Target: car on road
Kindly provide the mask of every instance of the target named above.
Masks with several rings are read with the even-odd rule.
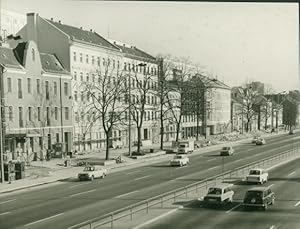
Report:
[[[248,175],[246,177],[246,182],[249,183],[258,183],[262,184],[268,181],[268,177],[269,175],[267,171],[266,170],[257,168],[258,169],[252,169],[250,170]]]
[[[203,199],[204,205],[219,204],[223,204],[227,203],[232,202],[233,198],[234,192],[231,188],[232,184],[228,184],[223,183],[219,184],[209,188],[207,193],[204,197]]]
[[[178,154],[177,156],[176,154],[170,162],[170,165],[173,166],[179,166],[188,165],[189,163],[189,157],[188,159],[187,155],[182,154]]]
[[[273,205],[275,202],[275,196],[274,192],[269,188],[271,187],[256,187],[249,189],[246,193],[243,202],[243,204],[244,208],[253,207],[257,207],[262,208],[266,211],[269,205]]]
[[[256,141],[256,145],[262,145],[266,144],[266,142],[264,138],[258,138]]]
[[[234,150],[232,146],[226,146],[222,148],[220,152],[220,155],[223,156],[229,156],[234,154]]]
[[[83,171],[78,174],[78,178],[80,181],[83,180],[89,180],[93,181],[96,178],[104,178],[107,174],[107,169],[102,167],[103,166],[97,166],[87,165],[83,170]]]

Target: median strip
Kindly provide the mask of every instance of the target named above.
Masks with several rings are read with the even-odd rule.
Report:
[[[150,175],[146,175],[148,176],[138,177],[140,178],[136,178],[133,180],[139,180],[144,179],[150,177]]]
[[[84,194],[96,191],[96,189],[93,189],[88,191],[77,193],[69,196],[72,197]]]
[[[25,226],[29,226],[43,221],[53,218],[57,217],[65,213],[61,213],[54,215],[37,221],[35,221],[33,222],[25,225]]]

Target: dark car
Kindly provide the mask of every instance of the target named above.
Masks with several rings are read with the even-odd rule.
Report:
[[[255,207],[262,208],[266,211],[269,205],[273,205],[275,201],[275,195],[269,187],[255,187],[250,189],[246,192],[243,202],[243,204],[244,208],[251,207]]]

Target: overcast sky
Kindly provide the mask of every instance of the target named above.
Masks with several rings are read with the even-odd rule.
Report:
[[[272,85],[277,92],[296,89],[300,90],[299,67],[299,9],[297,3],[215,3],[193,2],[188,3],[180,2],[118,2],[55,0],[2,0],[2,8],[22,13],[35,12],[41,16],[49,19],[53,17],[56,22],[61,19],[62,23],[78,27],[83,26],[84,29],[93,29],[104,37],[124,42],[139,47],[154,56],[158,54],[170,54],[174,56],[190,57],[194,62],[206,67],[207,71],[213,74],[230,86],[240,85],[250,80],[260,81]]]

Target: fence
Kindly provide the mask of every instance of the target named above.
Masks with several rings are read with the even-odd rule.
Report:
[[[287,151],[268,157],[262,160],[256,161],[240,167],[222,173],[198,182],[171,191],[136,203],[132,205],[117,210],[112,212],[70,227],[68,229],[95,229],[105,225],[114,228],[114,222],[123,218],[127,217],[132,221],[134,214],[143,211],[148,214],[150,208],[154,206],[158,206],[163,207],[165,202],[170,201],[176,202],[176,199],[183,196],[188,197],[188,194],[194,191],[197,192],[204,189],[207,190],[209,186],[217,184],[218,182],[222,182],[225,178],[229,178],[242,176],[246,176],[251,168],[268,168],[272,166],[276,165],[287,160],[296,158],[300,156],[300,148]]]

